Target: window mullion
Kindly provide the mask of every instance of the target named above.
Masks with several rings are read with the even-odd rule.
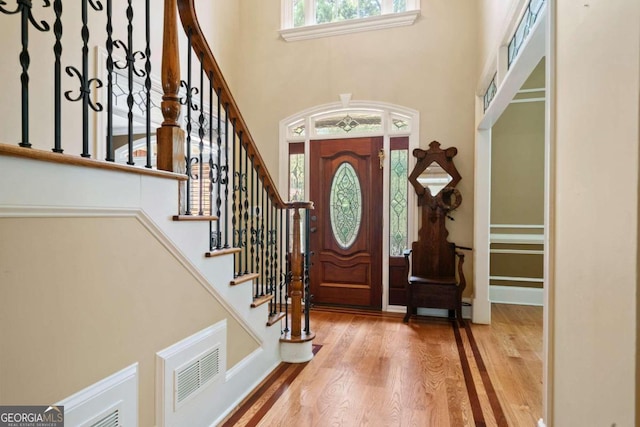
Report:
[[[316,0],[305,0],[305,25],[312,25],[316,24],[316,12],[315,14],[316,6]]]
[[[293,7],[293,0],[281,0],[281,24],[282,28],[294,28]]]
[[[393,13],[393,0],[382,0],[381,3],[381,14],[386,14]]]

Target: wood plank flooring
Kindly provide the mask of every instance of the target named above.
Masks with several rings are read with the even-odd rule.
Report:
[[[542,308],[507,305],[493,305],[493,325],[472,325],[455,329],[450,321],[439,319],[413,319],[407,324],[402,323],[402,315],[373,312],[315,309],[310,313],[317,353],[309,363],[296,365],[282,364],[223,426],[444,426],[533,426],[542,415]]]

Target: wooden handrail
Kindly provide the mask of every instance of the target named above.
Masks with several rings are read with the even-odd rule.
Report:
[[[283,199],[277,190],[277,186],[267,169],[266,165],[259,152],[257,146],[237,105],[201,29],[196,14],[194,0],[177,0],[178,8],[181,21],[185,30],[191,31],[192,45],[198,57],[202,57],[202,64],[207,75],[211,74],[223,106],[228,106],[229,120],[236,119],[236,130],[243,135],[243,144],[250,158],[253,158],[253,164],[270,198],[276,207],[287,208],[288,204]]]

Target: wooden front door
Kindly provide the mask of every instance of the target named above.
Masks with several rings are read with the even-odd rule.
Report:
[[[382,198],[383,176],[378,155],[383,143],[382,137],[310,141],[310,198],[315,204],[315,209],[309,212],[311,229],[310,246],[314,254],[310,271],[310,291],[313,296],[313,302],[319,304],[333,304],[380,308],[382,301],[382,238],[383,217]]]

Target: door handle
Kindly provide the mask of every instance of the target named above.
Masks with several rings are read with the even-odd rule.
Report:
[[[317,231],[317,227],[311,227],[310,230],[311,233],[315,233]]]

